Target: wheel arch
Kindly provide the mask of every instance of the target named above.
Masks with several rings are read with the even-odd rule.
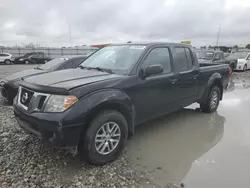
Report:
[[[128,135],[129,137],[133,136],[134,132],[134,125],[133,114],[131,114],[130,110],[124,104],[112,101],[107,101],[105,102],[100,104],[96,106],[92,109],[86,114],[86,122],[85,122],[87,126],[84,126],[84,127],[83,131],[85,132],[88,128],[91,121],[95,118],[97,114],[99,114],[104,111],[107,110],[115,110],[122,114],[125,118],[127,122],[128,126]]]
[[[205,100],[206,102],[206,100],[208,96],[210,91],[211,91],[212,87],[216,85],[217,86],[219,87],[221,95],[220,96],[220,100],[222,100],[223,96],[223,89],[222,78],[220,74],[218,73],[216,73],[212,75],[208,81],[207,84],[206,88],[201,98],[201,99],[198,100],[198,103],[203,103]]]

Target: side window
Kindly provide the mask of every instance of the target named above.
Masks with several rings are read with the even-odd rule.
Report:
[[[188,68],[191,69],[192,69],[193,65],[194,65],[193,60],[190,49],[186,48],[185,47],[185,51],[188,64]]]
[[[168,48],[163,48],[164,47],[160,48],[156,48],[151,51],[148,55],[146,59],[144,60],[143,64],[143,68],[145,68],[151,65],[156,64],[161,64],[163,67],[163,73],[170,73],[172,72],[171,63],[170,53]]]
[[[1,57],[7,57],[9,55],[5,54],[0,54]]]
[[[186,48],[180,47],[175,47],[176,57],[176,62],[175,62],[177,66],[179,72],[181,72],[186,71],[191,69],[193,65],[192,58],[191,53],[190,55],[190,50]]]
[[[225,59],[224,53],[221,53],[221,59]]]
[[[246,59],[249,60],[250,60],[250,54],[249,54]]]
[[[214,60],[220,60],[221,58],[221,57],[220,53],[215,53]]]

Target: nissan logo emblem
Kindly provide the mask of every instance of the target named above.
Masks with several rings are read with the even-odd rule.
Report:
[[[28,93],[26,91],[21,97],[21,102],[24,103],[28,100]]]

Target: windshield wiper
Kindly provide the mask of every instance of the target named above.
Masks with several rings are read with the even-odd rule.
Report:
[[[79,66],[81,69],[94,70],[101,71],[102,72],[106,72],[112,74],[113,74],[112,70],[111,69],[107,69],[98,67],[93,67]]]

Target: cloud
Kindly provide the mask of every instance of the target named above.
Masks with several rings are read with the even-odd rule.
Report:
[[[73,45],[78,45],[90,43],[123,42],[130,40],[135,41],[144,40],[149,41],[160,40],[178,42],[182,40],[191,40],[195,46],[215,44],[218,31],[219,24],[221,24],[220,45],[244,45],[250,42],[250,25],[247,21],[249,16],[250,8],[250,3],[246,0],[199,0],[201,1],[193,0],[128,0],[124,1],[116,0],[70,0],[56,0],[52,1],[46,0],[10,0],[0,3],[0,41],[4,44],[9,45],[34,42],[44,45],[69,45],[70,33]]]

